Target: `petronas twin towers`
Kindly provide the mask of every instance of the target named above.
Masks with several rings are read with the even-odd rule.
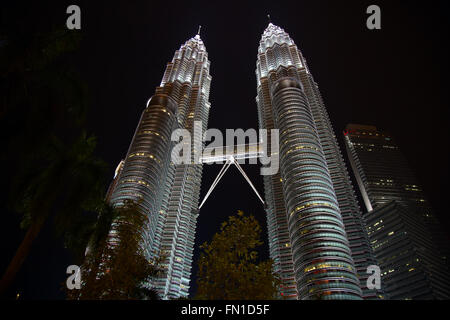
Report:
[[[306,61],[292,39],[283,29],[270,23],[264,31],[259,45],[256,70],[258,118],[260,129],[279,129],[279,173],[264,177],[264,185],[270,254],[282,283],[279,293],[281,299],[345,299],[378,298],[381,292],[366,287],[367,267],[375,263],[361,218],[361,214],[345,164],[317,85],[309,71]],[[107,197],[114,206],[119,206],[127,199],[138,201],[140,208],[148,217],[144,247],[149,258],[164,256],[164,274],[151,285],[166,299],[188,296],[201,183],[202,164],[175,164],[171,157],[174,144],[170,134],[176,129],[181,128],[198,135],[194,124],[201,120],[202,129],[206,131],[210,109],[209,94],[211,79],[209,72],[210,63],[204,43],[198,34],[178,49],[167,67],[160,85],[148,102],[144,110],[125,159],[119,165]],[[191,151],[194,158],[205,146],[192,143]]]

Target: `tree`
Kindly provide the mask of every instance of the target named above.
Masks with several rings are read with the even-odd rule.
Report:
[[[254,250],[263,243],[260,239],[261,227],[253,216],[246,216],[239,210],[237,216],[230,216],[227,222],[223,222],[219,232],[214,235],[210,243],[206,242],[200,246],[202,251],[199,258],[198,285],[197,298],[213,300],[244,300],[249,299],[268,300],[276,298],[279,281],[273,272],[273,262],[270,260],[258,262],[258,253]]]
[[[0,36],[0,141],[5,151],[0,154],[0,167],[9,169],[3,171],[0,186],[9,191],[1,194],[2,212],[13,211],[22,215],[21,227],[27,230],[24,238],[0,281],[0,294],[4,294],[25,260],[35,240],[46,222],[53,221],[58,236],[64,236],[66,245],[81,248],[88,234],[80,237],[79,232],[89,230],[89,224],[82,230],[75,230],[73,226],[80,226],[82,221],[95,222],[95,209],[104,198],[106,164],[94,155],[96,140],[93,136],[86,134],[83,128],[86,122],[86,87],[75,70],[72,60],[74,51],[79,47],[81,33],[68,30],[64,27],[54,27],[43,21],[43,25],[37,24],[40,16],[30,10],[28,14],[14,15],[5,15],[11,21],[1,26]],[[16,21],[15,16],[21,17]]]
[[[73,221],[77,219],[82,213],[93,208],[104,195],[103,181],[106,167],[103,161],[96,158],[93,154],[96,142],[94,138],[83,134],[71,145],[65,145],[58,139],[54,137],[50,146],[42,151],[46,155],[38,160],[42,160],[41,167],[35,171],[29,171],[27,177],[19,183],[15,197],[16,210],[23,215],[21,227],[27,229],[26,235],[21,243],[0,282],[0,294],[12,283],[17,272],[26,258],[34,241],[38,235],[47,219],[52,215],[58,235],[64,235],[68,232]]]
[[[89,245],[89,250],[81,270],[81,278],[82,284],[80,290],[72,290],[69,294],[69,298],[74,299],[100,300],[147,299],[158,299],[157,293],[146,285],[153,277],[159,275],[158,262],[150,261],[146,258],[144,244],[144,233],[148,221],[147,217],[139,208],[139,204],[131,201],[126,201],[122,206],[114,208],[106,204],[101,213]]]

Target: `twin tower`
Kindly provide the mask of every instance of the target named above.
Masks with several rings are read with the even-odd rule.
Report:
[[[282,28],[270,23],[261,37],[256,65],[258,120],[260,129],[279,129],[279,159],[280,169],[276,175],[264,176],[264,185],[270,254],[282,283],[279,289],[279,298],[284,299],[375,299],[382,293],[366,287],[367,267],[375,263],[361,218],[361,214],[345,164],[317,85],[307,66],[306,61],[292,39]],[[194,134],[194,121],[200,121],[205,132],[210,109],[209,94],[211,82],[210,64],[204,43],[198,34],[182,45],[168,64],[161,82],[143,112],[125,159],[119,165],[108,193],[108,200],[117,207],[127,199],[139,202],[140,209],[148,216],[144,247],[149,258],[164,255],[164,274],[149,286],[154,287],[164,299],[188,296],[202,173],[202,164],[174,164],[171,160],[172,141],[171,134],[176,128],[184,128]],[[198,151],[193,146],[192,155]]]

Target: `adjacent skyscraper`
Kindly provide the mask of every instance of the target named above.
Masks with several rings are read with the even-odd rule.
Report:
[[[126,157],[116,171],[116,175],[108,193],[108,198],[113,205],[120,206],[125,199],[138,201],[141,210],[148,215],[148,225],[145,231],[146,241],[143,245],[146,249],[149,258],[160,256],[166,257],[163,263],[164,273],[153,285],[163,298],[188,297],[196,222],[198,214],[198,207],[202,170],[202,164],[186,164],[174,165],[171,159],[172,143],[171,138],[173,130],[180,128],[188,130],[194,138],[194,121],[201,121],[204,131],[207,126],[210,106],[209,93],[211,78],[209,72],[210,64],[205,46],[198,33],[194,38],[190,39],[176,51],[172,60],[167,66],[160,85],[148,102],[143,112]],[[192,144],[192,157],[198,156],[199,146]],[[195,131],[201,134],[201,130]]]
[[[281,295],[286,298],[299,299],[347,299],[376,298],[380,293],[366,288],[367,266],[375,264],[361,218],[361,214],[345,164],[317,85],[309,71],[306,61],[292,39],[283,29],[270,23],[262,35],[258,51],[256,75],[257,79],[257,98],[259,124],[260,128],[280,130],[280,172],[276,175],[264,177],[265,193],[266,199],[270,254],[275,263],[276,271],[282,279]]]
[[[382,282],[390,299],[448,299],[450,288],[448,261],[448,240],[445,236],[418,182],[405,159],[391,135],[387,132],[378,130],[373,126],[351,124],[347,126],[344,135],[348,156],[366,207],[368,212],[364,215],[366,221],[369,238],[375,255],[380,265],[382,273]]]

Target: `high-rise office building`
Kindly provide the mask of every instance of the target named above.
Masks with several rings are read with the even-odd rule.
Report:
[[[257,98],[259,126],[265,129],[280,129],[280,172],[276,175],[264,177],[267,219],[268,225],[270,254],[275,263],[276,270],[282,281],[281,295],[286,298],[301,299],[348,299],[377,298],[381,293],[366,288],[367,267],[375,263],[361,218],[361,214],[346,167],[331,124],[317,85],[310,72],[304,58],[292,39],[283,29],[270,23],[263,33],[258,50],[256,75],[257,79]]]
[[[148,216],[148,224],[145,231],[145,241],[143,245],[149,258],[164,256],[162,264],[164,271],[163,275],[150,285],[156,289],[162,298],[188,297],[196,222],[198,215],[198,207],[202,168],[202,164],[174,164],[171,158],[173,143],[171,137],[173,130],[179,128],[188,130],[194,138],[194,123],[201,120],[202,129],[195,132],[200,135],[207,127],[210,106],[209,97],[211,78],[209,72],[210,64],[205,46],[198,33],[176,51],[172,60],[167,66],[160,85],[148,102],[143,112],[125,159],[118,167],[115,178],[108,192],[108,199],[114,206],[120,206],[125,199],[137,201],[141,210]],[[198,146],[193,143],[191,157],[197,157],[202,145]]]
[[[381,269],[384,288],[390,299],[448,299],[450,291],[448,261],[448,242],[418,182],[405,159],[391,135],[387,132],[378,130],[373,126],[351,124],[347,126],[344,135],[347,153],[367,211],[364,217],[373,251]]]

